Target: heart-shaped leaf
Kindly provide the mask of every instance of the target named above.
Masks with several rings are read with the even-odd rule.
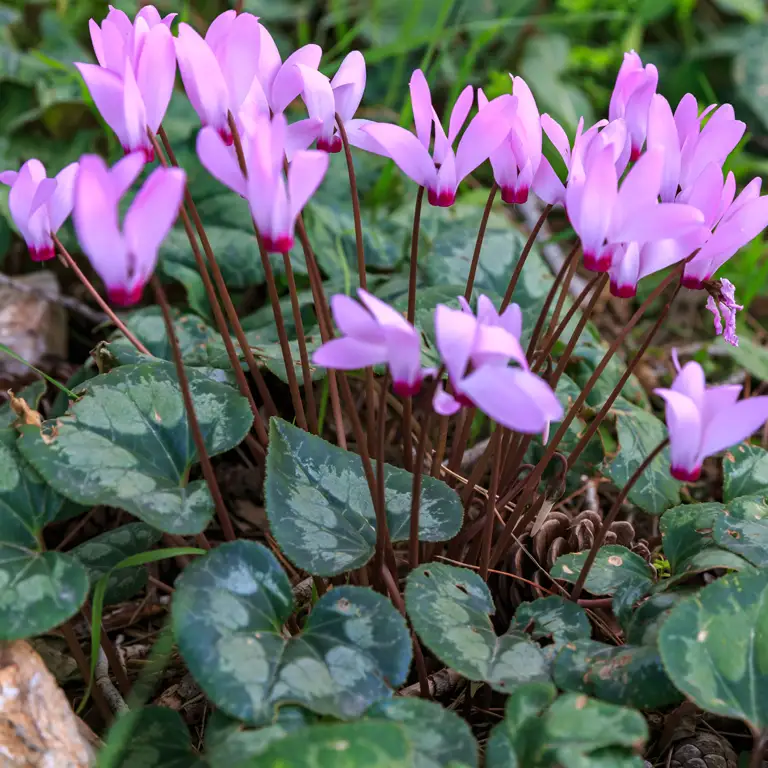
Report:
[[[640,605],[626,624],[626,642],[631,645],[657,645],[660,630],[673,608],[686,597],[690,590],[680,589],[672,591],[663,592],[651,596]]]
[[[583,638],[588,638],[591,633],[591,625],[584,609],[573,602],[556,595],[539,599],[520,605],[513,618],[512,627],[519,631],[529,633],[534,640],[549,640],[550,644],[543,648],[544,655],[551,660],[565,644]]]
[[[311,723],[313,717],[298,707],[282,706],[277,712],[274,718],[260,727],[250,728],[241,722],[229,717],[219,710],[214,710],[206,725],[205,736],[205,753],[207,761],[212,768],[219,766],[240,766],[246,761],[262,754],[273,743],[287,737],[304,728]]]
[[[151,706],[143,709],[131,710],[119,717],[109,731],[106,742],[99,755],[99,765],[111,768],[202,768],[207,764],[196,753],[191,744],[189,730],[180,713],[165,707]]]
[[[740,570],[751,567],[749,563],[739,556],[718,546],[713,537],[715,522],[724,512],[726,506],[718,502],[708,502],[700,504],[682,505],[669,510],[662,516],[660,523],[664,553],[670,565],[672,577],[658,584],[659,588],[668,588],[689,575],[703,572],[716,568],[724,568]]]
[[[675,607],[659,633],[659,647],[666,670],[675,685],[701,708],[728,717],[742,719],[756,733],[768,727],[768,657],[765,635],[768,624],[768,572],[751,572],[729,574],[704,588]]]
[[[587,768],[640,768],[644,761],[632,753],[640,749],[648,737],[648,730],[644,719],[640,713],[628,708],[594,700],[583,695],[565,694],[556,699],[556,691],[553,686],[529,684],[518,688],[507,700],[504,720],[493,729],[487,747],[486,768]]]
[[[300,737],[287,738],[272,744],[264,754],[248,765],[254,768],[283,768],[374,768],[414,768],[414,751],[404,729],[395,723],[369,720],[354,723],[314,725],[302,730]]]
[[[723,458],[723,498],[726,503],[741,496],[753,495],[768,492],[768,451],[758,446],[742,443],[726,452]]]
[[[413,768],[438,768],[449,765],[453,760],[473,768],[478,765],[477,745],[471,730],[467,722],[451,710],[446,709],[435,702],[412,698],[399,697],[377,703],[366,713],[368,717],[377,720],[388,720],[401,724],[414,750]]]
[[[161,537],[161,532],[143,523],[132,523],[107,531],[75,547],[70,553],[87,568],[92,585],[127,557],[141,553],[151,548]],[[105,595],[105,604],[122,602],[129,599],[146,586],[148,575],[145,567],[133,567],[114,571],[110,576]]]
[[[42,532],[45,525],[59,517],[70,503],[48,486],[16,450],[16,432],[12,429],[0,429],[0,640],[10,640],[38,635],[69,619],[85,601],[88,591],[88,576],[84,567],[68,554],[43,551]]]
[[[646,709],[660,708],[679,701],[681,695],[667,677],[656,646],[612,646],[586,639],[582,639],[565,646],[555,660],[554,671],[555,682],[562,690],[584,693],[609,702]]]
[[[743,557],[755,566],[761,568],[768,568],[768,505],[764,496],[741,497],[731,501],[715,520],[713,535],[715,542],[724,548]]]
[[[267,460],[266,505],[271,531],[284,553],[299,567],[315,575],[332,576],[360,567],[369,561],[374,552],[376,536],[374,507],[359,455],[341,449],[278,418],[270,421],[270,442]],[[447,541],[459,532],[462,519],[462,506],[457,494],[442,481],[425,476],[422,483],[419,534],[420,540],[434,542]],[[386,464],[385,481],[385,497],[390,536],[394,542],[408,540],[413,474]]]
[[[405,595],[407,611],[413,627],[426,646],[443,662],[469,680],[486,682],[499,691],[507,693],[519,685],[528,682],[549,680],[548,663],[538,646],[523,632],[512,628],[502,636],[496,635],[489,617],[495,610],[492,597],[485,582],[474,572],[440,563],[431,563],[420,567],[409,573]]]
[[[239,541],[220,546],[187,567],[177,581],[172,607],[174,633],[179,649],[193,675],[216,705],[231,715],[256,724],[270,716],[274,707],[284,702],[298,703],[316,713],[347,719],[359,716],[371,704],[392,695],[392,688],[405,682],[411,659],[411,644],[405,622],[387,599],[367,588],[336,587],[314,605],[301,635],[286,639],[281,628],[292,612],[293,600],[290,584],[273,553],[255,542]]]
[[[607,545],[600,548],[586,579],[585,588],[594,595],[613,595],[619,587],[631,582],[652,587],[654,573],[651,567],[638,555],[619,545]],[[566,554],[558,557],[551,570],[551,576],[572,583],[576,582],[588,555],[588,551]]]
[[[137,365],[122,366],[90,380],[77,390],[82,396],[62,418],[44,422],[42,429],[28,426],[21,429],[20,450],[49,484],[60,493],[79,503],[92,505],[101,504],[120,507],[160,530],[181,534],[200,533],[213,515],[213,502],[204,479],[189,482],[189,472],[197,458],[173,364],[159,361]],[[230,387],[213,381],[191,370],[187,373],[196,413],[208,452],[213,456],[235,447],[247,434],[252,422],[252,415],[246,399]]]
[[[652,414],[626,403],[617,415],[617,430],[620,449],[616,455],[606,466],[606,472],[619,488],[623,488],[645,459],[667,435],[665,425]],[[680,483],[671,477],[670,468],[669,449],[665,448],[650,464],[633,486],[629,493],[629,500],[636,504],[649,514],[660,515],[667,509],[680,503],[679,489]]]

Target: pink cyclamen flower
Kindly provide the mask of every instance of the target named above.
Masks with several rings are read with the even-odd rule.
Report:
[[[140,174],[144,165],[142,153],[134,153],[125,157],[110,169],[98,155],[85,155],[81,159],[75,186],[74,223],[80,246],[105,284],[109,300],[118,305],[127,306],[137,303],[156,265],[159,248],[176,219],[181,203],[185,181],[185,172],[176,168],[158,168],[153,171],[135,197],[124,218],[122,230],[119,225],[118,210],[120,199]]]
[[[658,197],[663,161],[663,152],[655,149],[644,153],[619,186],[614,147],[605,145],[586,162],[584,177],[570,180],[566,194],[566,208],[570,222],[581,239],[585,266],[594,271],[610,270],[617,245],[627,245],[634,242],[639,246],[652,242],[678,237],[701,228],[704,222],[704,215],[694,206],[675,203],[658,203]]]
[[[724,340],[733,346],[739,346],[738,337],[736,333],[736,313],[744,308],[743,305],[738,305],[735,300],[735,286],[728,280],[724,278],[718,281],[719,285],[711,286],[715,293],[710,293],[705,307],[713,314],[716,335],[723,335]],[[723,318],[726,322],[723,328]]]
[[[243,136],[243,146],[249,178],[244,177],[234,154],[219,133],[211,127],[202,129],[198,136],[197,149],[202,164],[213,176],[248,200],[264,246],[268,252],[288,253],[294,245],[294,228],[297,217],[319,186],[326,172],[329,160],[327,153],[316,150],[302,150],[294,152],[288,168],[287,186],[283,169],[288,127],[284,114],[276,114],[272,120],[266,115],[261,114],[254,119],[253,128]]]
[[[676,479],[691,483],[699,478],[703,460],[747,438],[763,425],[768,417],[768,396],[752,397],[737,402],[742,387],[737,385],[706,387],[704,371],[698,363],[690,361],[681,369],[675,355],[674,359],[678,374],[670,388],[658,388],[653,391],[664,399],[666,404],[666,419],[669,433],[671,460],[671,473]]]
[[[430,204],[447,208],[454,203],[459,183],[489,157],[501,144],[509,133],[515,115],[517,100],[513,95],[503,95],[490,102],[471,120],[454,153],[453,145],[468,116],[473,100],[473,90],[470,85],[462,91],[452,111],[447,136],[435,113],[428,84],[421,70],[415,70],[410,81],[410,88],[416,135],[397,125],[371,122],[361,128],[361,132],[373,139],[373,143],[360,144],[350,138],[351,143],[391,158],[406,175],[427,190]],[[433,123],[435,130],[434,150],[431,155],[429,150]]]
[[[495,180],[501,191],[502,200],[509,204],[520,204],[525,203],[542,159],[542,132],[540,116],[534,97],[524,79],[510,75],[513,84],[512,93],[517,99],[517,111],[510,132],[500,146],[489,155]],[[487,106],[489,102],[483,91],[478,89],[478,105],[481,110]]]
[[[358,51],[353,51],[346,55],[332,81],[315,68],[297,63],[303,82],[303,96],[310,118],[317,126],[314,133],[317,139],[317,148],[330,153],[339,153],[342,148],[342,139],[336,128],[336,114],[342,120],[347,130],[358,131],[358,124],[366,124],[370,121],[353,121],[354,115],[362,99],[366,80],[366,69],[363,55]]]
[[[644,67],[640,58],[635,51],[625,53],[611,98],[609,108],[609,120],[622,118],[627,122],[629,144],[631,149],[631,160],[636,160],[640,156],[646,137],[650,104],[658,83],[658,71],[654,65],[649,64]]]
[[[393,381],[393,390],[401,397],[411,397],[419,392],[424,374],[421,368],[421,338],[419,332],[396,310],[363,289],[357,289],[362,305],[342,293],[332,297],[331,304],[334,320],[343,336],[326,342],[313,354],[313,363],[323,367],[341,370],[355,370],[369,366],[384,364],[388,365]]]
[[[546,432],[551,422],[562,418],[563,409],[549,385],[530,371],[517,335],[521,327],[520,309],[512,305],[500,316],[487,297],[479,297],[477,318],[463,301],[461,311],[438,305],[435,313],[435,324],[437,347],[447,371],[453,394],[449,394],[438,384],[432,405],[440,415],[451,415],[464,406],[475,406],[503,426],[527,434]],[[510,361],[517,364],[513,367],[509,366]]]
[[[11,187],[8,200],[11,216],[27,244],[30,256],[33,261],[43,261],[51,259],[55,256],[54,244],[52,237],[64,223],[72,211],[75,179],[78,169],[78,162],[68,165],[54,178],[47,178],[45,167],[38,159],[31,159],[24,164],[19,171],[5,171],[0,174],[0,182]]]
[[[156,132],[160,126],[171,98],[176,73],[176,57],[174,51],[174,39],[169,29],[170,19],[160,20],[156,10],[146,6],[131,25],[124,13],[112,10],[100,27],[93,22],[90,28],[98,65],[80,63],[76,64],[102,117],[118,137],[126,152],[143,151],[148,162],[154,159],[154,151],[147,132]]]
[[[228,121],[228,112],[237,117],[244,104],[250,100],[260,101],[262,90],[258,81],[261,29],[258,18],[248,13],[237,14],[233,9],[219,15],[210,26],[204,39],[187,23],[180,24],[175,48],[183,83],[188,97],[204,126],[211,126],[220,134],[227,144],[231,144],[233,140]]]

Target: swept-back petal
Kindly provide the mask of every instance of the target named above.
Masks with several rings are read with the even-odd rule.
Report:
[[[517,106],[517,99],[511,95],[503,95],[493,100],[471,120],[459,143],[456,153],[456,175],[459,182],[475,170],[503,142],[509,132]]]
[[[344,122],[352,119],[362,99],[366,82],[366,68],[363,54],[359,51],[353,50],[345,57],[331,81],[331,86],[334,91],[336,111]]]
[[[384,337],[379,325],[370,313],[361,304],[345,294],[336,294],[331,299],[331,306],[334,322],[343,334],[366,342],[384,344]]]
[[[474,90],[471,85],[467,85],[462,91],[456,101],[452,110],[449,123],[448,139],[449,145],[453,144],[465,122],[470,111],[474,100]]]
[[[475,317],[460,310],[454,310],[444,305],[438,304],[435,311],[435,327],[437,348],[452,381],[456,384],[462,379],[467,368],[479,325]]]
[[[681,393],[670,389],[654,389],[654,392],[666,401],[666,421],[669,433],[671,464],[673,474],[694,474],[701,464],[700,451],[702,436],[701,416],[693,400]]]
[[[750,436],[761,427],[768,419],[768,396],[746,398],[729,407],[716,413],[705,427],[701,448],[701,459],[715,454],[738,443]]]
[[[386,361],[387,351],[385,345],[378,345],[365,341],[361,341],[351,337],[345,337],[330,340],[317,349],[312,356],[313,364],[327,368],[342,370],[355,370],[382,363]]]
[[[104,120],[115,133],[123,145],[127,146],[128,141],[126,131],[122,80],[114,73],[97,65],[77,63],[76,66],[80,72],[87,86],[97,108]]]
[[[335,102],[330,80],[316,69],[300,64],[296,65],[302,79],[303,85],[302,95],[310,117],[322,121],[325,135],[332,136],[335,120]]]
[[[418,139],[425,149],[429,150],[433,118],[433,110],[430,89],[422,71],[418,69],[412,73],[409,85],[414,122]]]
[[[211,127],[204,127],[198,134],[196,145],[198,155],[202,164],[211,175],[223,184],[243,197],[247,197],[247,183],[241,171],[236,157],[232,148],[228,147],[217,131]]]
[[[599,255],[609,228],[617,195],[617,180],[612,147],[605,147],[595,158],[578,197],[578,205],[571,205],[578,187],[569,183],[566,194],[568,215],[581,240],[585,256]]]
[[[276,73],[271,88],[267,93],[272,109],[276,113],[282,113],[300,94],[304,84],[296,65],[302,65],[315,70],[318,68],[322,54],[322,49],[317,44],[308,44],[293,52],[286,60]]]
[[[293,222],[320,185],[327,170],[329,162],[328,153],[316,150],[306,150],[295,153],[288,170],[288,187],[289,205],[291,222]]]
[[[172,35],[165,25],[159,23],[150,32],[145,42],[137,73],[137,82],[146,110],[146,123],[153,132],[157,131],[164,117],[170,101],[176,76],[176,57]]]
[[[433,186],[437,175],[432,158],[417,137],[404,128],[392,124],[376,123],[371,123],[362,128],[386,151],[386,155],[392,159],[405,174],[418,184],[426,187]]]
[[[74,187],[79,167],[78,163],[74,162],[62,169],[56,177],[56,187],[54,193],[48,201],[48,207],[51,231],[55,233],[70,215],[74,204]]]
[[[648,242],[670,238],[680,238],[698,231],[704,229],[704,217],[699,209],[689,205],[674,203],[663,203],[643,208],[638,208],[632,216],[624,220],[620,233],[620,240],[634,240],[641,244]]]
[[[114,196],[118,200],[125,194],[135,181],[143,170],[145,163],[144,153],[140,151],[136,151],[128,154],[122,158],[109,170],[110,182]]]
[[[680,178],[681,166],[680,142],[677,126],[669,103],[661,94],[654,94],[652,98],[648,117],[647,146],[649,151],[657,149],[663,151],[663,167],[660,188],[661,202],[674,202]]]

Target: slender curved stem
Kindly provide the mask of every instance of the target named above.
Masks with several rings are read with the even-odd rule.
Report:
[[[117,316],[98,292],[79,267],[73,258],[60,241],[56,234],[52,234],[53,241],[61,257],[63,258],[67,265],[75,274],[110,320],[123,334],[133,345],[139,352],[148,356],[152,356],[148,349],[141,342],[125,325]]]
[[[530,474],[521,492],[517,507],[522,515],[545,470],[555,453],[564,435],[580,411],[590,392],[621,345],[649,307],[671,282],[679,278],[685,265],[680,264],[656,287],[634,314],[615,339],[563,419],[536,466]],[[503,554],[511,539],[516,526],[523,523],[524,518],[511,516],[491,555],[491,567],[494,567]],[[596,428],[600,425],[595,418],[590,426]]]
[[[202,279],[211,308],[241,394],[247,398],[253,414],[256,433],[262,446],[269,444],[265,425],[241,367],[240,360],[231,338],[229,330],[205,262],[200,251],[187,208],[193,209],[194,203],[189,193],[185,191],[185,204],[180,211],[182,222],[192,250],[197,267]],[[237,336],[240,346],[268,413],[276,413],[269,391],[247,343],[242,328]],[[159,161],[165,167],[169,166],[156,135],[149,135]],[[164,143],[171,165],[178,165],[166,136]],[[212,253],[208,257],[209,263],[216,263]],[[165,136],[162,127],[159,135]]]
[[[376,446],[376,505],[378,509],[383,510],[382,520],[386,514],[386,501],[385,488],[386,470],[384,456],[385,430],[387,406],[386,402],[390,381],[390,374],[388,370],[381,383],[378,416],[378,424]],[[384,557],[384,545],[383,541],[379,556]],[[367,439],[372,440],[373,436],[369,434]],[[379,564],[384,565],[383,558]]]
[[[263,240],[253,217],[251,217],[264,273],[276,328],[283,358],[297,424],[304,430],[308,430],[308,423],[296,375],[274,275],[269,257],[264,246]],[[247,179],[247,167],[238,128],[231,111],[228,115],[229,127],[232,134],[238,162],[243,176]],[[311,381],[311,374],[308,369],[308,360],[305,347],[302,357],[302,366],[305,379]],[[292,275],[292,268],[289,257],[286,262],[286,270]],[[302,333],[299,337],[299,346],[307,344]],[[295,316],[297,327],[301,322],[299,313],[298,320]]]
[[[489,443],[493,457],[490,486],[488,495],[482,541],[480,565],[480,576],[485,582],[488,578],[489,564],[494,526],[502,456],[501,445],[501,436],[503,431],[498,424]]]
[[[419,520],[423,467],[429,432],[432,422],[433,412],[430,406],[424,420],[417,450],[416,460],[413,469],[410,527],[409,540],[409,556],[411,569],[417,568],[419,561]]]
[[[474,250],[466,285],[464,297],[468,302],[471,297],[480,255],[487,225],[495,197],[499,188],[495,181],[489,192],[488,198],[483,212]]]
[[[170,309],[164,290],[158,278],[153,276],[152,285],[165,322],[167,335],[170,343],[189,426],[198,455],[205,480],[208,486],[213,499],[218,519],[226,541],[234,541],[236,537],[229,514],[224,503],[211,461],[207,451],[194,407],[188,380],[171,316]]]
[[[414,660],[416,665],[419,681],[421,698],[430,699],[429,684],[429,680],[427,675],[425,662],[419,641],[414,631],[411,629],[412,640],[414,651]],[[408,620],[404,601],[392,573],[386,566],[382,566],[381,571],[383,581],[397,610]]]
[[[362,290],[367,290],[367,281],[363,235],[359,195],[352,155],[345,126],[343,121],[337,112],[335,117],[341,138],[346,160],[354,218],[359,283]],[[373,449],[375,417],[374,408],[374,371],[369,367],[365,371],[366,405],[369,450]]]
[[[439,477],[446,450],[449,424],[449,416],[441,416],[439,420],[439,434],[437,446],[433,458],[431,470],[431,476],[435,478]]]
[[[425,188],[419,187],[415,204],[411,243],[409,278],[407,317],[409,323],[414,324],[415,317],[416,290],[421,213]],[[411,397],[405,397],[403,405],[403,442],[404,464],[405,468],[410,471],[413,463],[411,425],[413,404]]]
[[[616,519],[625,500],[636,483],[653,461],[669,443],[669,437],[662,440],[648,455],[631,476],[617,497],[607,516],[605,517],[595,538],[592,546],[571,593],[570,597],[571,601],[577,601],[580,596],[589,572],[604,541],[609,528]]]
[[[552,335],[558,323],[565,299],[569,292],[571,283],[579,265],[579,252],[581,248],[581,244],[579,241],[573,248],[571,252],[564,262],[561,269],[567,269],[562,289],[559,294],[557,303],[554,310],[545,337]]]
[[[511,301],[515,289],[524,265],[536,239],[547,218],[553,207],[552,205],[546,205],[533,228],[517,262],[499,311],[503,312],[507,307]]]

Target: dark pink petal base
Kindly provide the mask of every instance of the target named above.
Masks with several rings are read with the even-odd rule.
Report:
[[[412,397],[418,394],[421,390],[422,382],[420,378],[413,382],[403,381],[393,381],[393,390],[396,395],[403,398]]]
[[[637,294],[636,286],[630,284],[628,285],[619,285],[611,281],[610,290],[612,295],[619,298],[632,298]]]
[[[39,262],[46,261],[55,258],[55,252],[54,248],[51,244],[50,246],[44,246],[39,248],[30,246],[28,250],[32,261]]]
[[[141,300],[144,288],[144,284],[139,284],[129,290],[123,287],[115,287],[107,288],[107,295],[110,302],[115,305],[126,307],[135,305]]]
[[[529,192],[529,188],[523,188],[517,189],[510,187],[501,187],[501,196],[504,203],[511,204],[523,204],[527,202]]]
[[[611,265],[611,256],[610,251],[606,251],[599,255],[598,254],[585,252],[584,255],[584,265],[588,270],[596,272],[605,272],[609,270]]]
[[[340,136],[334,135],[331,139],[319,138],[317,141],[317,149],[329,153],[339,153],[342,149],[343,144]]]
[[[453,205],[455,201],[455,193],[445,190],[439,193],[429,188],[428,193],[428,202],[432,205],[438,207],[449,207]]]
[[[294,239],[292,235],[281,235],[273,239],[271,236],[262,236],[263,244],[268,253],[278,253],[285,254],[290,252],[294,245]]]
[[[681,281],[683,287],[695,290],[699,290],[704,288],[704,281],[700,278],[692,276],[687,276],[684,274]]]
[[[691,470],[680,467],[675,467],[674,464],[671,468],[671,473],[674,478],[682,482],[693,482],[699,479],[701,472],[701,465]]]

